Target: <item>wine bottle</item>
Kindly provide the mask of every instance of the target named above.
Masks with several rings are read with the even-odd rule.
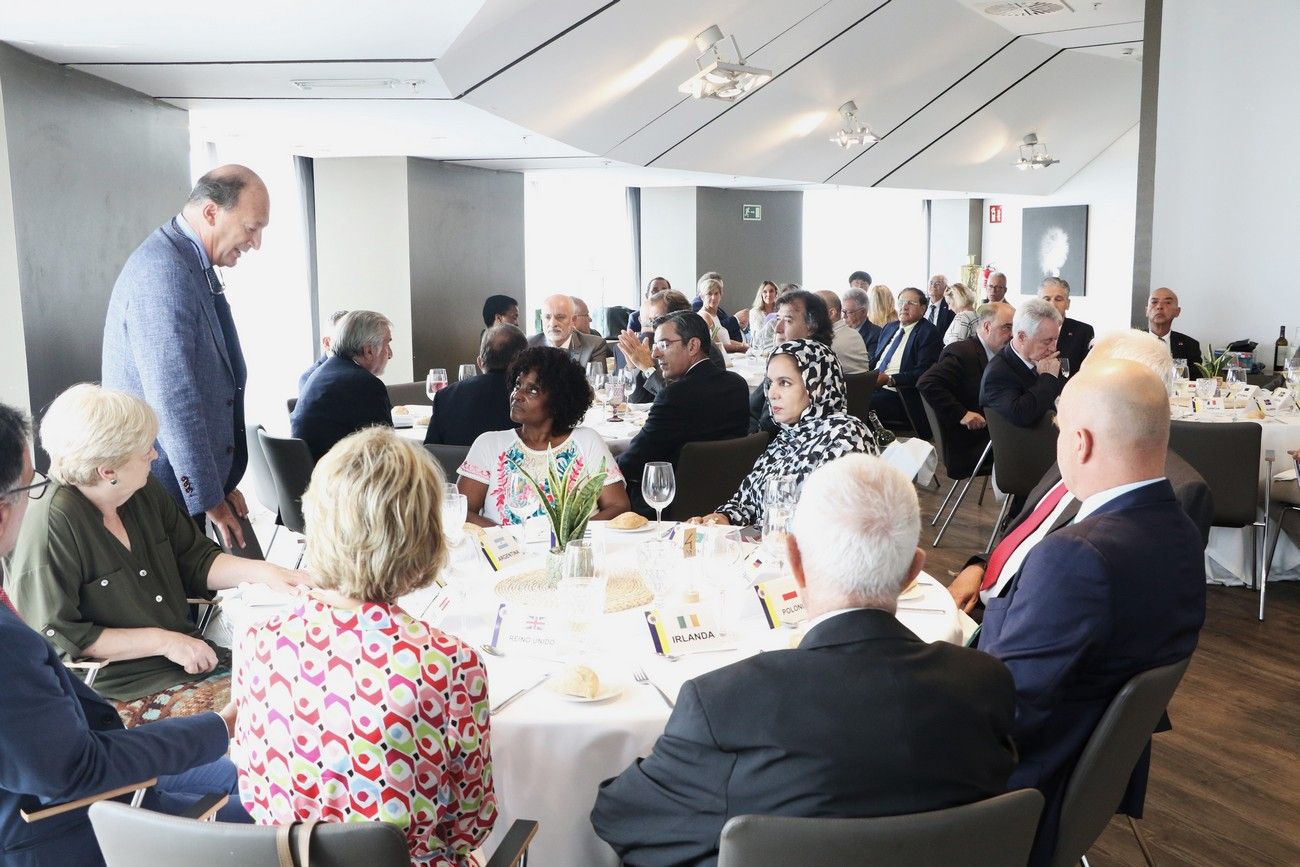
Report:
[[[1275,345],[1274,362],[1274,372],[1281,372],[1289,355],[1289,342],[1286,337],[1285,326],[1281,326],[1280,331],[1280,335]]]

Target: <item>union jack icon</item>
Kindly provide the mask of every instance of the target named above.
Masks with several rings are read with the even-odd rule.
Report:
[[[525,627],[530,630],[540,630],[544,629],[546,621],[546,617],[536,616],[529,616],[525,622]]]

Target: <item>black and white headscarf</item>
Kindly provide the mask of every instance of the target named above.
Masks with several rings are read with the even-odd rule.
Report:
[[[847,413],[846,387],[841,367],[833,351],[823,343],[813,340],[799,339],[782,342],[773,349],[770,358],[783,354],[791,356],[799,370],[811,401],[794,425],[781,424],[779,433],[759,458],[737,492],[717,510],[734,525],[760,524],[763,519],[763,497],[769,476],[794,476],[798,484],[821,465],[844,455],[857,452],[877,452],[875,440],[866,424]]]

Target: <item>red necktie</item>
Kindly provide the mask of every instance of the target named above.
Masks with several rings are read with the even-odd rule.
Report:
[[[0,603],[9,608],[21,620],[21,615],[16,608],[2,586],[0,586]]]
[[[1062,480],[1056,484],[1040,502],[1036,509],[1013,532],[1008,535],[994,548],[985,571],[980,590],[987,591],[995,585],[1005,564],[1024,540],[1034,533],[1054,510],[1068,492]]]

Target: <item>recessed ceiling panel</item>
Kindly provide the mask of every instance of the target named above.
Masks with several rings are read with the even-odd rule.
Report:
[[[180,98],[205,99],[421,99],[450,97],[435,62],[382,62],[191,64],[105,65],[77,64],[72,67],[155,97],[171,100]],[[300,89],[292,81],[308,81],[310,89]],[[387,86],[383,81],[396,82]]]

